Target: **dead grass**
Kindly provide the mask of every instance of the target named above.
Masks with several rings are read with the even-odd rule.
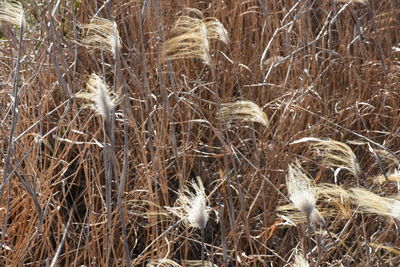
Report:
[[[201,177],[211,209],[204,233],[205,266],[291,266],[297,254],[304,255],[312,267],[318,259],[322,266],[396,266],[400,263],[398,221],[366,212],[348,197],[351,188],[359,186],[381,197],[392,197],[398,194],[400,104],[399,25],[400,5],[394,1],[296,1],[233,0],[229,1],[126,1],[71,1],[22,2],[26,24],[21,28],[14,23],[0,22],[0,226],[0,266],[46,266],[52,264],[63,266],[127,266],[201,266],[202,245],[199,230],[184,227],[165,207],[173,207],[179,194],[197,176]],[[163,45],[177,35],[172,30],[178,18],[189,15],[206,23],[208,18],[223,25],[229,36],[229,43],[214,41],[209,43],[210,65],[204,64],[201,58],[172,57],[163,62]],[[277,215],[277,207],[290,204],[285,180],[289,164],[297,160],[315,182],[318,196],[316,206],[324,218],[326,227],[313,226],[313,231],[306,229],[301,215],[294,224]],[[91,73],[101,76],[121,99],[115,109],[115,121],[106,131],[102,117],[86,107],[78,95],[83,92]],[[81,44],[87,33],[82,26],[89,24],[95,15],[116,23],[121,41],[121,49],[92,49]],[[356,172],[336,158],[334,164],[327,164],[321,147],[290,143],[306,137],[340,141],[356,157],[358,166]],[[244,100],[254,103],[268,123],[254,123],[255,119],[237,120],[219,120],[217,112],[227,104]],[[219,34],[214,26],[211,34]],[[302,235],[308,237],[305,244]]]

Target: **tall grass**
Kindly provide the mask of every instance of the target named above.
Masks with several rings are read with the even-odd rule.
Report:
[[[24,17],[24,24],[14,12],[11,20],[0,10],[0,170],[1,174],[0,231],[0,266],[127,266],[270,266],[291,266],[298,251],[311,266],[317,262],[322,266],[396,266],[400,261],[397,216],[389,216],[393,210],[386,206],[383,211],[354,196],[355,192],[369,192],[383,203],[396,203],[398,192],[400,101],[398,85],[400,81],[399,55],[400,29],[398,21],[400,6],[396,1],[296,1],[235,0],[229,1],[161,0],[149,1],[71,1],[21,1]],[[201,177],[210,207],[209,219],[203,232],[185,228],[165,207],[173,207],[182,191],[197,176]],[[312,182],[315,193],[315,209],[324,221],[324,226],[306,230],[307,218],[291,206],[286,177],[295,159]],[[103,117],[87,107],[80,97],[92,72],[97,74],[120,97],[113,113],[113,127],[105,127]],[[186,55],[180,45],[167,53],[168,43],[188,32],[190,46],[204,49],[201,53]],[[84,39],[102,29],[100,38]],[[337,150],[330,149],[323,141],[333,141]],[[301,246],[302,236],[307,237],[307,249]],[[295,142],[309,137],[316,138],[310,142]],[[112,21],[106,29],[101,22]],[[280,205],[287,209],[277,211]]]

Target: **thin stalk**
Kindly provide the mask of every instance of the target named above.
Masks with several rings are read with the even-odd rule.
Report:
[[[18,96],[19,90],[18,86],[20,70],[20,64],[23,46],[24,27],[24,23],[22,23],[20,28],[20,32],[18,50],[13,85],[13,91],[12,95],[13,97],[12,120],[10,128],[8,143],[7,154],[4,164],[5,166],[3,174],[2,182],[0,190],[0,202],[1,204],[4,192],[4,186],[11,168],[11,154],[15,154],[14,149],[14,135],[18,118],[18,106],[19,102]],[[10,177],[8,181],[8,189],[9,191],[7,203],[7,210],[6,215],[4,219],[3,233],[2,238],[2,243],[4,243],[4,239],[6,235],[7,227],[7,223],[9,215],[11,198],[12,177]]]
[[[115,151],[114,127],[115,121],[115,113],[113,109],[111,113],[112,114],[108,114],[104,121],[104,151],[103,149],[104,155],[105,176],[106,194],[106,210],[107,230],[106,253],[106,266],[113,263],[109,263],[111,250],[113,243],[112,218],[112,200],[111,202],[112,194],[112,189],[113,171],[116,168],[115,163],[114,151]],[[107,142],[109,139],[109,143]]]
[[[204,253],[205,249],[204,242],[204,227],[202,227],[201,230],[201,255],[202,267],[206,266],[204,264]]]
[[[121,229],[124,246],[125,258],[126,262],[126,266],[131,266],[131,261],[129,247],[127,238],[127,234],[125,216],[123,208],[122,200],[122,196],[126,185],[129,156],[129,137],[127,115],[128,117],[128,110],[127,95],[125,87],[122,84],[122,77],[120,55],[120,49],[116,46],[115,52],[114,85],[114,92],[118,92],[118,87],[121,86],[122,103],[121,104],[124,116],[123,117],[124,140],[123,157],[123,164],[122,171],[119,183],[117,200],[117,204],[119,212],[121,224]]]

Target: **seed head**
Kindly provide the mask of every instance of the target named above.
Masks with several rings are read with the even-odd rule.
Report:
[[[209,208],[207,205],[207,197],[201,179],[197,176],[197,182],[191,182],[191,186],[194,190],[193,194],[188,188],[184,188],[184,191],[180,194],[178,198],[177,203],[178,208],[169,210],[172,212],[183,220],[187,226],[194,227],[200,229],[205,229],[209,216]]]
[[[380,196],[368,190],[361,188],[352,188],[351,191],[352,192],[351,197],[354,202],[361,207],[361,209],[365,212],[377,214],[383,216],[391,217],[396,219],[400,219],[400,201],[396,199],[385,197]]]
[[[1,2],[0,3],[0,21],[10,24],[16,27],[21,27],[23,24],[26,25],[24,14],[24,10],[22,6],[19,2],[13,2],[3,1]]]
[[[323,223],[323,219],[316,208],[316,190],[315,186],[312,181],[304,172],[298,161],[293,164],[289,165],[288,173],[286,178],[286,182],[288,190],[289,198],[295,207],[305,214],[312,222],[317,223]]]
[[[98,17],[93,17],[90,23],[84,26],[87,30],[87,34],[84,40],[84,44],[90,46],[108,51],[115,57],[121,45],[121,41],[118,30],[117,25],[115,21],[110,21],[110,20]]]
[[[112,97],[110,90],[106,83],[97,75],[94,72],[90,77],[87,83],[87,88],[88,92],[84,92],[77,95],[77,97],[85,99],[92,102],[91,108],[94,110],[104,118],[107,119],[115,108],[115,101],[116,103],[115,97]]]
[[[258,105],[250,101],[243,100],[231,103],[224,103],[220,109],[217,114],[218,119],[222,121],[235,120],[250,121],[260,123],[267,127],[268,127],[269,123],[267,115],[263,111]]]

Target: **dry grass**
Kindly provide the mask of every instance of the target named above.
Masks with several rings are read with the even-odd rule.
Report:
[[[71,1],[21,1],[25,19],[14,12],[0,12],[0,226],[0,266],[81,266],[147,266],[201,266],[201,238],[198,230],[184,227],[165,207],[173,207],[179,195],[196,176],[201,177],[210,207],[208,222],[204,230],[205,266],[291,266],[296,253],[301,250],[311,267],[318,261],[325,266],[396,266],[400,263],[398,222],[376,213],[370,214],[351,196],[351,188],[360,187],[382,198],[392,198],[399,194],[400,106],[399,24],[400,6],[396,1],[296,1],[237,0],[227,1],[164,0],[160,1]],[[293,224],[276,211],[278,207],[290,204],[286,181],[288,166],[296,160],[316,184],[316,206],[325,220],[325,228],[313,224],[313,231],[304,227],[304,216],[290,206],[283,213],[298,215]],[[83,104],[78,94],[84,91],[89,76],[94,72],[120,97],[106,128],[103,118]],[[199,47],[208,51],[207,56],[187,55],[181,45],[173,47],[184,54],[164,52],[169,41],[189,31],[174,28],[182,17],[191,19],[208,30]],[[239,117],[220,120],[218,113],[226,104],[244,100],[257,104],[257,116],[247,117],[241,123],[231,123],[232,119],[240,119],[244,112],[229,111]],[[310,136],[323,140],[335,140],[336,151],[307,142],[289,145],[296,141]],[[108,20],[101,28],[84,28],[96,17]],[[94,45],[102,49],[89,49],[82,40],[95,31]],[[259,123],[260,114],[266,123]],[[200,30],[195,28],[196,39]]]

